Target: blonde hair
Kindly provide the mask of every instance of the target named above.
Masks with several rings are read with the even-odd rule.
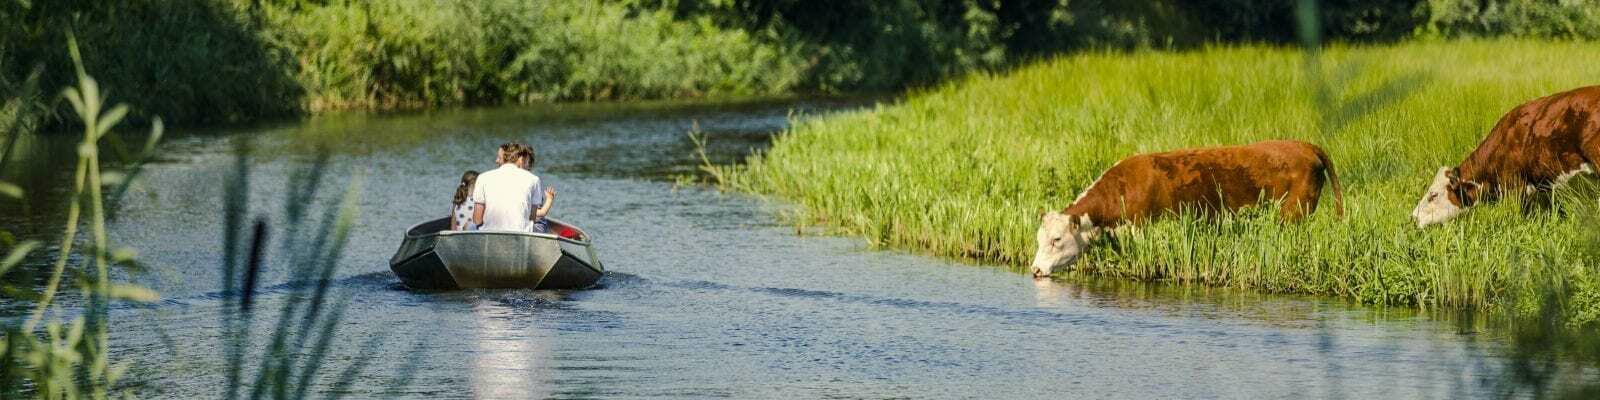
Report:
[[[521,145],[514,142],[507,142],[502,144],[498,147],[497,158],[498,156],[497,163],[511,162],[511,159],[516,149]]]

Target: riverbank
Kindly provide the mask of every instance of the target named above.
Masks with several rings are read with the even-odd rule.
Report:
[[[531,2],[497,0],[477,2],[437,2],[398,0],[331,2],[216,0],[141,0],[132,2],[32,5],[27,2],[0,5],[0,18],[27,22],[0,27],[0,94],[10,98],[39,66],[40,87],[52,94],[72,77],[65,41],[70,32],[82,47],[86,69],[117,97],[135,106],[132,117],[160,116],[167,122],[180,125],[228,124],[345,110],[366,111],[562,101],[764,96],[794,93],[806,64],[797,49],[777,45],[742,30],[718,27],[707,18],[678,17],[667,11],[634,8],[625,3],[566,0]],[[52,97],[44,97],[40,108],[56,111]]]
[[[790,123],[789,114],[823,117],[842,108],[808,102],[747,105],[660,104],[647,110],[611,104],[563,104],[546,114],[519,107],[448,110],[424,115],[354,116],[217,132],[174,132],[122,201],[108,203],[107,235],[118,245],[137,250],[142,272],[116,280],[160,292],[161,302],[111,309],[108,337],[111,365],[128,371],[117,385],[142,398],[209,398],[271,385],[307,392],[305,397],[438,398],[443,393],[499,398],[592,397],[915,397],[1060,398],[1062,391],[1107,398],[1270,398],[1323,392],[1352,398],[1491,396],[1498,381],[1495,346],[1473,345],[1455,321],[1414,311],[1354,307],[1334,300],[1201,287],[1171,287],[1105,279],[1038,281],[1004,271],[891,252],[864,251],[856,240],[796,236],[755,199],[669,183],[666,173],[689,173],[701,163],[684,131],[697,126],[709,135],[708,156],[714,163],[738,160]],[[555,214],[595,233],[597,253],[610,273],[591,291],[478,290],[423,292],[404,290],[386,264],[407,226],[440,214],[462,169],[489,166],[484,150],[510,139],[534,143],[540,150],[539,176],[561,192]],[[229,220],[264,221],[269,242],[259,271],[253,313],[241,315],[220,261],[250,253],[227,250],[227,231],[247,239],[252,226],[229,227]],[[26,238],[59,239],[69,194],[44,184],[29,191],[38,206],[23,214],[0,200],[0,227]],[[316,251],[329,208],[344,203],[348,192],[359,207],[340,257],[331,280],[317,278],[296,254]],[[241,187],[228,185],[240,165],[232,152],[245,139],[253,144],[244,212],[202,212]],[[278,324],[281,309],[297,308],[296,323],[324,284],[328,291],[320,313],[340,317],[298,340],[297,326]],[[332,148],[315,196],[300,194],[306,170],[322,164],[299,148],[320,138],[351,140]],[[71,163],[54,162],[37,182],[58,183],[72,176]],[[274,365],[299,365],[282,384],[255,379]],[[83,309],[74,290],[62,291],[61,313]],[[291,210],[305,209],[303,228],[294,229]],[[282,333],[285,358],[273,356],[274,338]],[[230,386],[226,371],[240,364],[240,381]],[[64,144],[70,155],[72,137],[41,136]],[[1202,361],[1211,368],[1163,369]]]
[[[233,124],[341,110],[371,111],[564,101],[667,99],[879,92],[925,87],[974,71],[1007,69],[1043,57],[1092,49],[1191,49],[1215,43],[1294,43],[1292,1],[1265,8],[1250,2],[1193,3],[1167,0],[1121,4],[1097,2],[978,2],[947,0],[848,3],[825,8],[781,0],[721,1],[587,0],[438,2],[411,0],[335,1],[273,0],[136,0],[112,2],[0,2],[0,28],[0,98],[24,97],[34,72],[43,95],[32,107],[46,112],[45,129],[62,129],[68,107],[53,95],[74,80],[65,49],[68,34],[77,36],[88,72],[104,87],[134,107],[129,115],[135,121],[159,115],[172,127]],[[1600,16],[1590,4],[1517,2],[1488,8],[1463,0],[1323,4],[1325,35],[1331,42],[1378,43],[1415,38],[1504,36],[1594,39],[1600,32]]]
[[[1567,205],[1571,218],[1548,213],[1523,216],[1513,200],[1483,207],[1443,227],[1418,231],[1408,214],[1435,169],[1462,159],[1508,108],[1533,98],[1600,81],[1598,44],[1506,40],[1415,43],[1391,46],[1333,48],[1322,54],[1329,71],[1358,71],[1334,91],[1336,100],[1357,101],[1358,94],[1401,76],[1423,76],[1416,91],[1324,135],[1325,113],[1318,110],[1298,49],[1265,47],[1219,47],[1180,53],[1089,54],[1054,59],[1002,75],[979,75],[910,96],[904,102],[801,123],[776,139],[771,149],[721,173],[724,186],[799,204],[792,221],[864,238],[873,245],[1022,268],[1031,259],[1038,214],[1065,207],[1110,164],[1132,154],[1190,147],[1233,144],[1273,138],[1296,138],[1320,144],[1331,153],[1345,188],[1345,218],[1338,218],[1326,207],[1302,224],[1280,224],[1267,213],[1250,213],[1209,223],[1189,218],[1152,223],[1122,237],[1118,249],[1096,246],[1072,273],[1336,296],[1374,304],[1489,308],[1531,306],[1547,281],[1561,282],[1581,293],[1571,306],[1581,310],[1600,309],[1594,300],[1596,251],[1592,201]]]

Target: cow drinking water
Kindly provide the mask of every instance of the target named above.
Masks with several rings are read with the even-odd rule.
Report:
[[[1129,222],[1136,223],[1188,209],[1210,214],[1223,210],[1230,211],[1268,201],[1281,201],[1280,218],[1294,222],[1315,210],[1324,183],[1331,181],[1339,214],[1343,213],[1341,190],[1330,159],[1322,149],[1309,143],[1287,140],[1271,140],[1246,145],[1184,150],[1137,155],[1118,161],[1094,182],[1066,209],[1045,214],[1036,236],[1038,248],[1032,264],[1035,278],[1049,276],[1055,268],[1070,265],[1101,232]]]
[[[1593,174],[1600,159],[1600,86],[1590,86],[1544,97],[1517,106],[1501,118],[1480,145],[1457,167],[1440,167],[1411,215],[1420,228],[1446,221],[1459,215],[1476,204],[1497,199],[1507,191],[1520,190],[1529,196],[1523,198],[1525,211],[1547,200],[1553,188],[1580,174]]]

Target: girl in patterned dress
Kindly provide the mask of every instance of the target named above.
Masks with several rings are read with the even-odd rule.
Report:
[[[462,176],[460,182],[452,200],[450,219],[450,230],[461,230],[465,231],[476,230],[477,225],[472,222],[474,211],[474,202],[469,199],[479,172],[472,170],[468,170]]]

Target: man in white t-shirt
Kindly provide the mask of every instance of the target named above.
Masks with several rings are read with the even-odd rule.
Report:
[[[511,145],[512,150],[502,152],[501,163],[497,169],[481,173],[478,177],[471,197],[475,205],[473,222],[479,224],[479,230],[486,230],[536,232],[536,223],[547,215],[554,198],[554,188],[543,188],[539,178],[520,166],[532,160],[532,151],[524,145]]]

